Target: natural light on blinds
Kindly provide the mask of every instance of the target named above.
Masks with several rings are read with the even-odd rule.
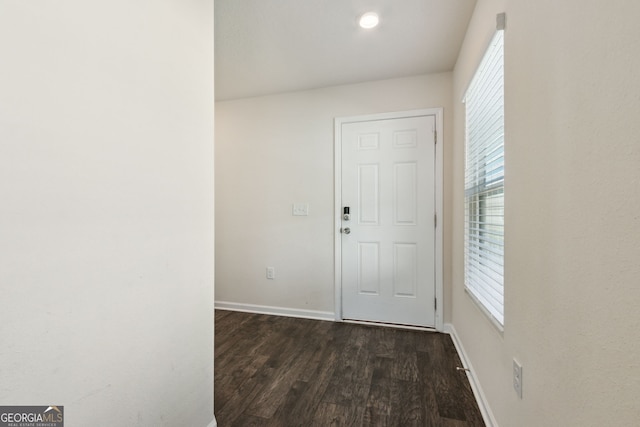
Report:
[[[503,37],[504,31],[500,30],[495,35],[465,95],[466,121],[465,211],[465,286],[470,293],[500,325],[504,325],[504,82]]]

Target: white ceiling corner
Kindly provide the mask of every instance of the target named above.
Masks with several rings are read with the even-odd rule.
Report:
[[[215,0],[215,87],[217,100],[224,100],[422,74],[443,72],[452,70],[477,0]],[[358,26],[358,18],[367,11],[374,11],[380,15],[380,25],[374,29],[366,30]]]

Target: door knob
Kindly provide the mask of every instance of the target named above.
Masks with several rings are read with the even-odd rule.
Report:
[[[341,229],[341,232],[345,234],[350,234],[351,231],[349,227],[346,227]]]

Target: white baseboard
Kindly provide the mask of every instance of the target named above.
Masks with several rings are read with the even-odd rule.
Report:
[[[461,342],[453,325],[448,323],[444,324],[444,332],[450,335],[462,362],[463,367],[467,369],[466,373],[478,405],[483,417],[485,423],[487,427],[499,427],[495,419],[481,387],[478,379]]]
[[[209,424],[207,427],[217,427],[217,423],[214,415],[214,418]]]
[[[232,302],[216,301],[215,304],[215,309],[234,311],[281,316],[318,320],[333,321],[335,320],[335,316],[333,312],[328,312],[312,310],[305,310],[279,307],[237,303]]]

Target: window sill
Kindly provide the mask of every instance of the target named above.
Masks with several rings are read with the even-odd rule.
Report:
[[[470,292],[465,285],[464,289],[467,296],[472,300],[474,304],[483,314],[487,319],[500,334],[502,337],[504,333],[504,326],[492,315],[474,295]]]

